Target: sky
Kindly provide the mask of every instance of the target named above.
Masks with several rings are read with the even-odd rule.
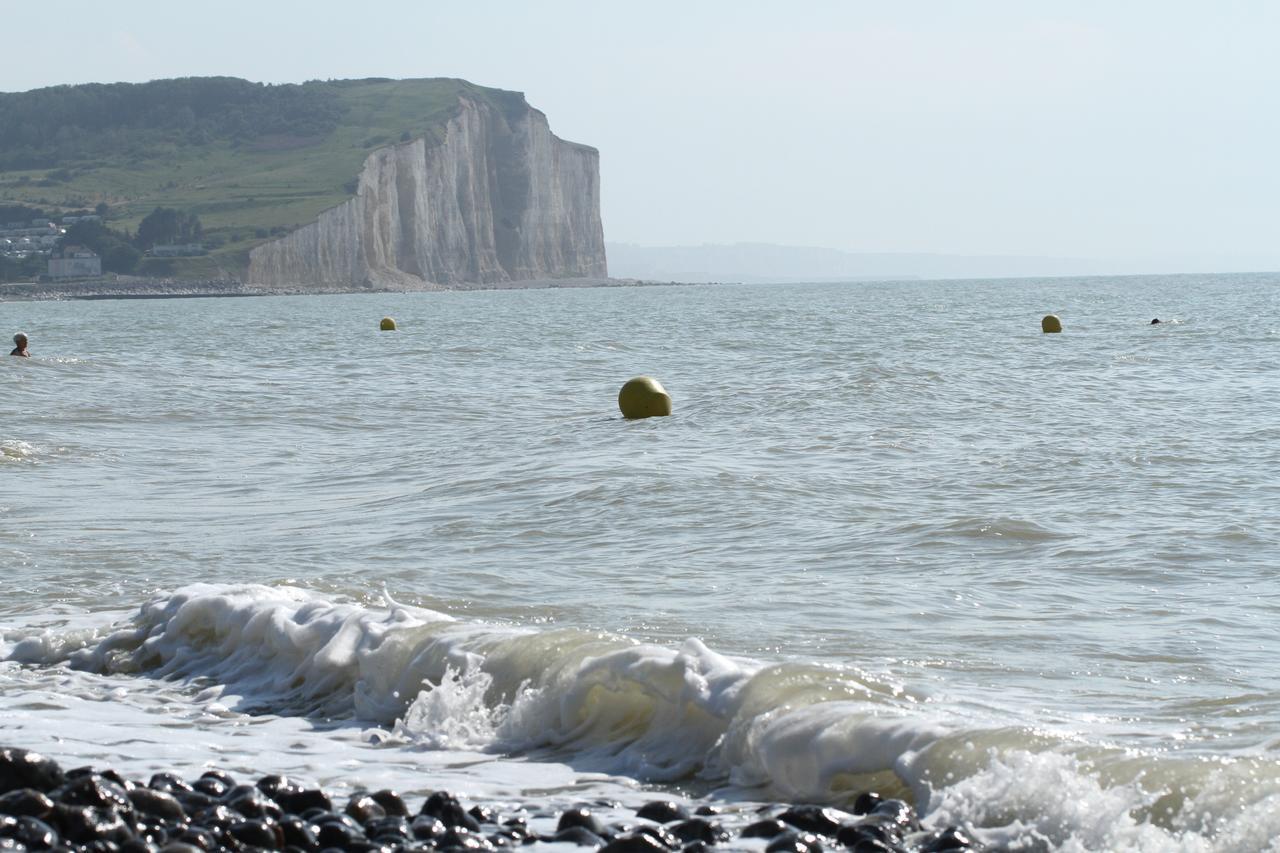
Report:
[[[5,45],[0,90],[17,91],[64,83],[134,81],[176,76],[229,75],[267,82],[366,77],[456,77],[525,93],[530,103],[546,112],[556,135],[600,149],[605,239],[647,245],[761,242],[868,252],[924,252],[1094,258],[1207,258],[1245,269],[1280,267],[1280,2],[905,0],[788,3],[729,0],[616,2],[460,0],[248,2],[229,0],[195,6],[148,0],[60,0],[54,25],[33,21]],[[24,1],[0,0],[0,11],[11,25],[48,12]]]

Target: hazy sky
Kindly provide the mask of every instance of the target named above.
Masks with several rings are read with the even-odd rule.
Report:
[[[408,0],[210,3],[61,1],[55,11],[14,0],[0,0],[8,24],[23,24],[20,38],[6,38],[0,89],[14,91],[61,83],[222,74],[276,83],[318,78],[448,76],[525,92],[561,136],[601,150],[605,232],[609,241],[651,244],[757,241],[867,251],[918,251],[1102,257],[1218,255],[1228,259],[1280,257],[1280,2],[1032,2],[885,0],[881,2],[752,2],[745,0],[526,2]]]

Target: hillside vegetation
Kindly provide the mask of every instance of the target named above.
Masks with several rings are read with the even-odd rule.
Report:
[[[521,95],[452,79],[314,81],[301,84],[269,85],[225,77],[163,80],[140,84],[88,84],[0,94],[0,204],[24,204],[50,213],[90,209],[105,201],[112,229],[135,231],[143,218],[160,206],[200,217],[208,256],[144,260],[140,272],[210,278],[244,271],[249,248],[315,219],[318,214],[354,195],[355,179],[367,155],[377,147],[418,137],[437,139],[463,93],[506,109],[523,102]]]

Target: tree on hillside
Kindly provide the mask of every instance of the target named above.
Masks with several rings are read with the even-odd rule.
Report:
[[[198,242],[201,238],[203,231],[199,218],[194,214],[172,208],[158,207],[143,219],[138,228],[134,242],[140,249],[149,249],[157,245]]]
[[[127,274],[133,272],[141,258],[141,253],[130,244],[128,235],[109,229],[100,222],[89,221],[76,223],[69,227],[61,242],[63,246],[75,245],[84,246],[100,256],[103,271]]]

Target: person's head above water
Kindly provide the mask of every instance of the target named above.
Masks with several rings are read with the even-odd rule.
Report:
[[[17,356],[28,356],[27,348],[28,342],[28,338],[25,333],[19,332],[14,335],[13,339],[15,344],[15,349],[9,354]]]
[[[1161,322],[1158,318],[1154,318],[1151,322],[1150,325],[1160,324]]]

